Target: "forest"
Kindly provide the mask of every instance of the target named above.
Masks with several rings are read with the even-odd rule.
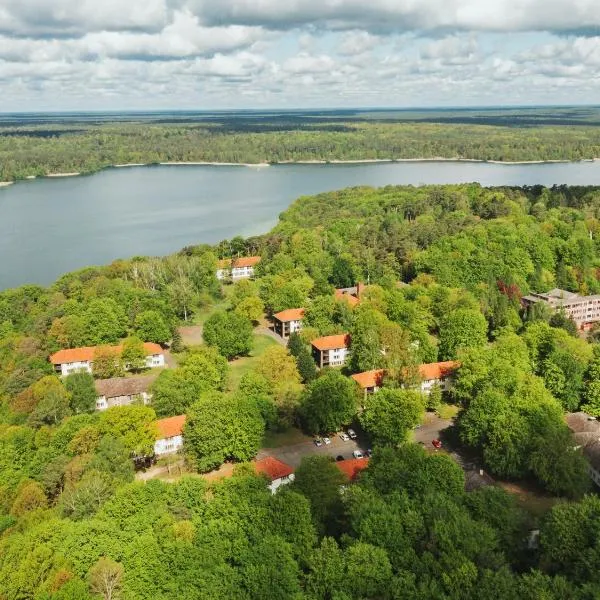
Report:
[[[598,112],[595,108],[546,109],[521,109],[433,111],[326,111],[311,113],[187,114],[117,115],[57,115],[50,117],[0,117],[0,182],[59,173],[91,173],[118,164],[153,164],[163,162],[197,162],[272,163],[306,161],[428,159],[433,158],[506,161],[589,160],[600,157],[600,133]]]
[[[600,418],[600,331],[593,328],[585,338],[565,313],[523,307],[521,296],[557,287],[582,294],[600,294],[600,187],[485,187],[472,185],[356,187],[296,200],[268,235],[189,247],[164,258],[137,257],[64,275],[49,287],[27,286],[0,292],[0,600],[276,599],[319,600],[593,599],[600,597],[600,499],[588,475],[586,458],[567,428],[564,415],[581,410]],[[272,494],[251,463],[267,442],[294,430],[323,437],[351,424],[367,438],[373,455],[354,483],[347,482],[333,460],[321,453],[301,459],[293,482]],[[177,365],[157,371],[150,402],[95,411],[95,378],[125,376],[125,370],[144,371],[135,358],[142,340],[167,347]],[[454,447],[474,457],[497,483],[469,490],[462,466],[449,451],[435,451],[413,442],[413,433],[426,415],[451,409],[457,411],[451,431]],[[143,480],[132,459],[152,453],[157,419],[187,414],[180,471],[173,477]],[[105,347],[123,342],[121,359],[99,360],[99,371],[58,377],[47,357],[58,350],[86,346]],[[274,343],[256,353],[259,324],[281,310],[304,307],[303,330],[285,346]],[[452,390],[423,396],[412,388],[417,365],[452,359],[460,363]],[[352,354],[344,368],[317,370],[308,349],[315,337],[349,333]],[[220,258],[260,255],[254,278],[226,284],[215,276]],[[349,375],[384,368],[383,389],[365,399]],[[535,509],[510,490],[512,485],[533,488],[546,504]],[[366,286],[356,307],[333,294],[358,282]],[[202,343],[184,343],[181,326],[202,326]],[[224,465],[234,465],[231,477],[213,476]]]

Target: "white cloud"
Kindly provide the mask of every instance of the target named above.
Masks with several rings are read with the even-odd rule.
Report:
[[[3,110],[87,108],[301,106],[381,105],[448,105],[553,102],[596,102],[600,94],[600,35],[592,35],[600,26],[600,11],[595,0],[350,0],[0,0],[0,74]]]

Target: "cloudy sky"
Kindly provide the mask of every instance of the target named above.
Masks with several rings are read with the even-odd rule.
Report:
[[[392,106],[448,106],[600,103],[600,0],[0,0],[0,112],[13,111],[185,108],[197,109]]]

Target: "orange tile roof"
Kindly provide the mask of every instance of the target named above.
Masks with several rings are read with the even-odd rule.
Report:
[[[295,309],[290,309],[284,310],[273,315],[274,318],[282,322],[287,322],[297,320],[303,320],[305,313],[305,308],[297,308]]]
[[[355,458],[336,462],[337,467],[347,476],[350,481],[354,481],[362,471],[368,467],[369,462],[369,458],[357,459],[353,459]]]
[[[446,361],[444,362],[426,364],[419,365],[419,374],[424,381],[441,379],[450,375],[462,365],[457,361]]]
[[[243,257],[228,259],[219,260],[217,264],[218,268],[222,269],[230,267],[235,268],[241,268],[245,267],[256,266],[261,260],[261,256],[253,256],[249,257]]]
[[[273,481],[280,478],[287,477],[293,473],[294,469],[285,463],[273,457],[266,457],[259,460],[254,463],[254,467],[257,474],[265,474]]]
[[[344,300],[349,303],[352,308],[360,303],[360,301],[356,296],[336,288],[335,293],[335,298],[338,300]]]
[[[156,421],[158,432],[157,439],[165,439],[177,436],[182,434],[183,429],[186,419],[186,415],[180,415],[178,416],[170,417]]]
[[[379,369],[355,374],[351,376],[358,384],[362,389],[365,389],[373,387],[380,387],[382,383],[383,377],[386,371]]]
[[[338,335],[334,335],[318,338],[312,341],[312,345],[316,348],[321,351],[336,349],[346,347],[348,347],[350,343],[350,334],[340,334]]]
[[[85,347],[61,350],[55,353],[50,356],[50,362],[55,365],[67,363],[93,361],[97,346]],[[158,344],[152,343],[144,343],[144,348],[148,356],[163,353],[163,349]],[[122,344],[117,346],[107,347],[116,354],[120,354],[123,348]]]

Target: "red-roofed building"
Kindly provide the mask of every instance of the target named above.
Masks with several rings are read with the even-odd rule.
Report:
[[[382,385],[385,372],[382,368],[378,370],[373,370],[352,375],[351,378],[354,379],[359,386],[364,392],[365,396],[371,393],[377,392]]]
[[[369,462],[369,458],[355,459],[353,458],[336,462],[337,466],[340,470],[348,479],[351,482],[355,481],[362,471],[368,467]]]
[[[160,456],[178,452],[183,446],[183,429],[186,419],[186,415],[181,415],[162,419],[155,422],[158,430],[157,439],[154,445],[154,452],[156,456]]]
[[[56,372],[60,373],[63,377],[75,372],[82,371],[93,372],[93,360],[98,347],[93,346],[61,350],[50,356],[50,361],[54,366]],[[146,368],[161,367],[165,365],[164,354],[162,349],[158,344],[152,343],[144,343],[144,347],[146,354]],[[120,355],[123,349],[122,345],[109,347],[109,351],[116,355]]]
[[[460,367],[460,363],[456,361],[446,361],[435,363],[423,364],[419,366],[418,370],[421,381],[419,386],[422,393],[429,395],[432,389],[435,385],[439,385],[442,391],[449,391],[455,371]],[[385,374],[385,370],[374,370],[355,374],[351,376],[366,394],[378,391],[382,384]]]
[[[350,334],[340,334],[318,338],[312,341],[313,356],[319,368],[331,366],[340,366],[344,364],[350,353]]]
[[[285,339],[287,339],[292,333],[300,331],[302,328],[302,323],[305,312],[304,308],[299,308],[295,309],[288,309],[277,313],[273,315],[273,320],[275,332]]]
[[[444,391],[448,391],[452,383],[453,377],[456,371],[460,367],[460,363],[456,361],[447,361],[435,363],[423,364],[419,366],[419,373],[421,380],[420,388],[423,393],[429,395],[433,387],[437,385]]]
[[[254,463],[254,467],[257,474],[264,474],[271,482],[268,486],[272,493],[275,493],[280,486],[293,482],[294,478],[294,471],[292,467],[273,457],[265,457],[265,458],[258,460]]]
[[[253,256],[249,257],[242,257],[218,261],[216,275],[217,279],[221,280],[228,279],[237,280],[246,278],[250,278],[254,276],[254,269],[261,260],[261,256]]]
[[[361,295],[364,290],[365,286],[363,283],[358,283],[355,287],[345,288],[336,289],[334,295],[336,300],[343,300],[347,302],[352,308],[356,306],[360,303]]]

